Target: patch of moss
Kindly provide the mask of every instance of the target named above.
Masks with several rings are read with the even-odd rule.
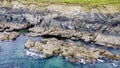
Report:
[[[25,33],[29,32],[28,29],[22,29],[18,31],[21,33]]]

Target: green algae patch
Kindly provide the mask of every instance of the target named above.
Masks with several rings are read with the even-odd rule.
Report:
[[[21,33],[25,33],[29,32],[28,29],[22,29],[18,31]]]

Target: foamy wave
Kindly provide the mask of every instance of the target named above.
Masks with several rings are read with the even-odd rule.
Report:
[[[26,51],[26,55],[33,57],[35,59],[42,58],[46,58],[46,56],[45,56],[39,52],[33,49],[30,49]]]

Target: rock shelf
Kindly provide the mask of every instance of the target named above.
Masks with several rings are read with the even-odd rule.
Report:
[[[0,40],[4,41],[7,40],[15,40],[20,34],[17,32],[5,32],[0,35]]]
[[[26,48],[28,49],[32,49],[36,50],[45,57],[42,58],[46,58],[51,57],[54,55],[62,55],[64,57],[69,59],[69,61],[77,63],[81,63],[83,62],[79,59],[84,59],[84,62],[93,62],[98,61],[96,60],[100,58],[100,56],[104,56],[110,59],[116,60],[120,60],[120,55],[113,54],[106,50],[94,48],[91,48],[89,49],[81,45],[79,45],[76,43],[70,40],[66,41],[68,42],[61,41],[63,40],[58,40],[54,38],[51,38],[47,39],[41,39],[40,43],[39,41],[28,40],[25,45]]]
[[[26,35],[31,36],[35,36],[50,35],[64,37],[69,39],[76,40],[82,39],[86,41],[84,42],[93,42],[97,44],[109,46],[107,47],[119,47],[120,45],[120,36],[112,36],[99,33],[94,33],[94,34],[86,32],[73,30],[66,30],[59,28],[46,28],[35,27],[31,28],[28,30],[35,33],[30,33]]]

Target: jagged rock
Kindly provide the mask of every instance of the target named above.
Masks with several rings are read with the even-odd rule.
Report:
[[[25,45],[26,48],[30,48],[35,46],[35,42],[32,40],[28,40]]]
[[[44,49],[40,46],[36,46],[34,47],[28,47],[30,48],[38,51],[42,51]],[[26,48],[28,48],[27,46]]]
[[[67,29],[69,30],[65,30],[60,28],[54,28],[50,27],[52,28],[46,28],[35,27],[31,28],[28,30],[35,33],[30,33],[29,36],[44,36],[45,35],[58,36],[71,39],[74,40],[82,39],[86,42],[90,42],[93,41],[97,44],[104,45],[110,47],[119,47],[120,43],[119,44],[120,38],[119,36],[115,36],[102,34],[98,32],[94,33],[85,32],[81,31],[71,30]]]
[[[2,33],[0,37],[0,40],[4,41],[5,40],[12,40],[16,39],[19,35],[19,33],[17,32],[10,32],[8,33]]]
[[[86,62],[93,62],[97,61],[97,60],[100,56],[104,56],[108,58],[116,60],[120,60],[120,55],[117,55],[102,49],[92,48],[89,49],[85,47],[81,46],[80,46],[76,43],[74,41],[68,40],[67,42],[61,41],[63,40],[58,40],[54,38],[51,38],[47,39],[42,39],[41,42],[37,42],[29,40],[26,42],[25,47],[27,47],[29,49],[34,49],[42,53],[44,56],[49,57],[53,56],[54,54],[61,55],[64,57],[70,57],[72,59],[72,58],[76,58],[77,60],[69,60],[73,62],[74,61],[77,63],[80,62],[78,63],[84,62],[79,60],[80,58],[85,59]]]
[[[85,41],[90,41],[92,38],[93,37],[92,34],[86,32],[82,32],[73,30],[65,30],[58,28],[51,28],[53,27],[49,28],[42,28],[38,27],[35,27],[31,28],[28,30],[36,33],[38,33],[34,36],[38,35],[39,36],[46,35],[50,35],[63,37],[71,39],[76,39],[74,40],[82,39],[80,38],[87,40]],[[32,36],[34,35],[32,34],[31,34]],[[30,37],[30,34],[29,35]]]
[[[15,38],[19,36],[19,33],[17,32],[11,32],[9,35],[9,40],[12,40],[17,39]]]
[[[30,26],[31,25],[26,23],[26,24],[13,23],[1,22],[0,21],[0,26],[1,24],[0,28],[4,28],[3,29],[7,28],[6,31],[18,30],[26,28]]]
[[[9,35],[5,33],[4,32],[1,36],[0,34],[0,40],[5,41],[3,40],[8,40],[9,38],[8,37]]]
[[[47,57],[49,57],[53,56],[53,51],[51,47],[50,46],[46,46],[44,47],[43,48],[42,53]]]
[[[104,56],[108,58],[116,60],[120,60],[120,55],[110,53],[110,52],[103,50],[100,51],[100,52],[102,56]]]
[[[111,47],[119,46],[120,44],[120,36],[112,36],[100,34],[97,34],[96,38],[93,40],[98,44],[102,44],[106,46]]]

